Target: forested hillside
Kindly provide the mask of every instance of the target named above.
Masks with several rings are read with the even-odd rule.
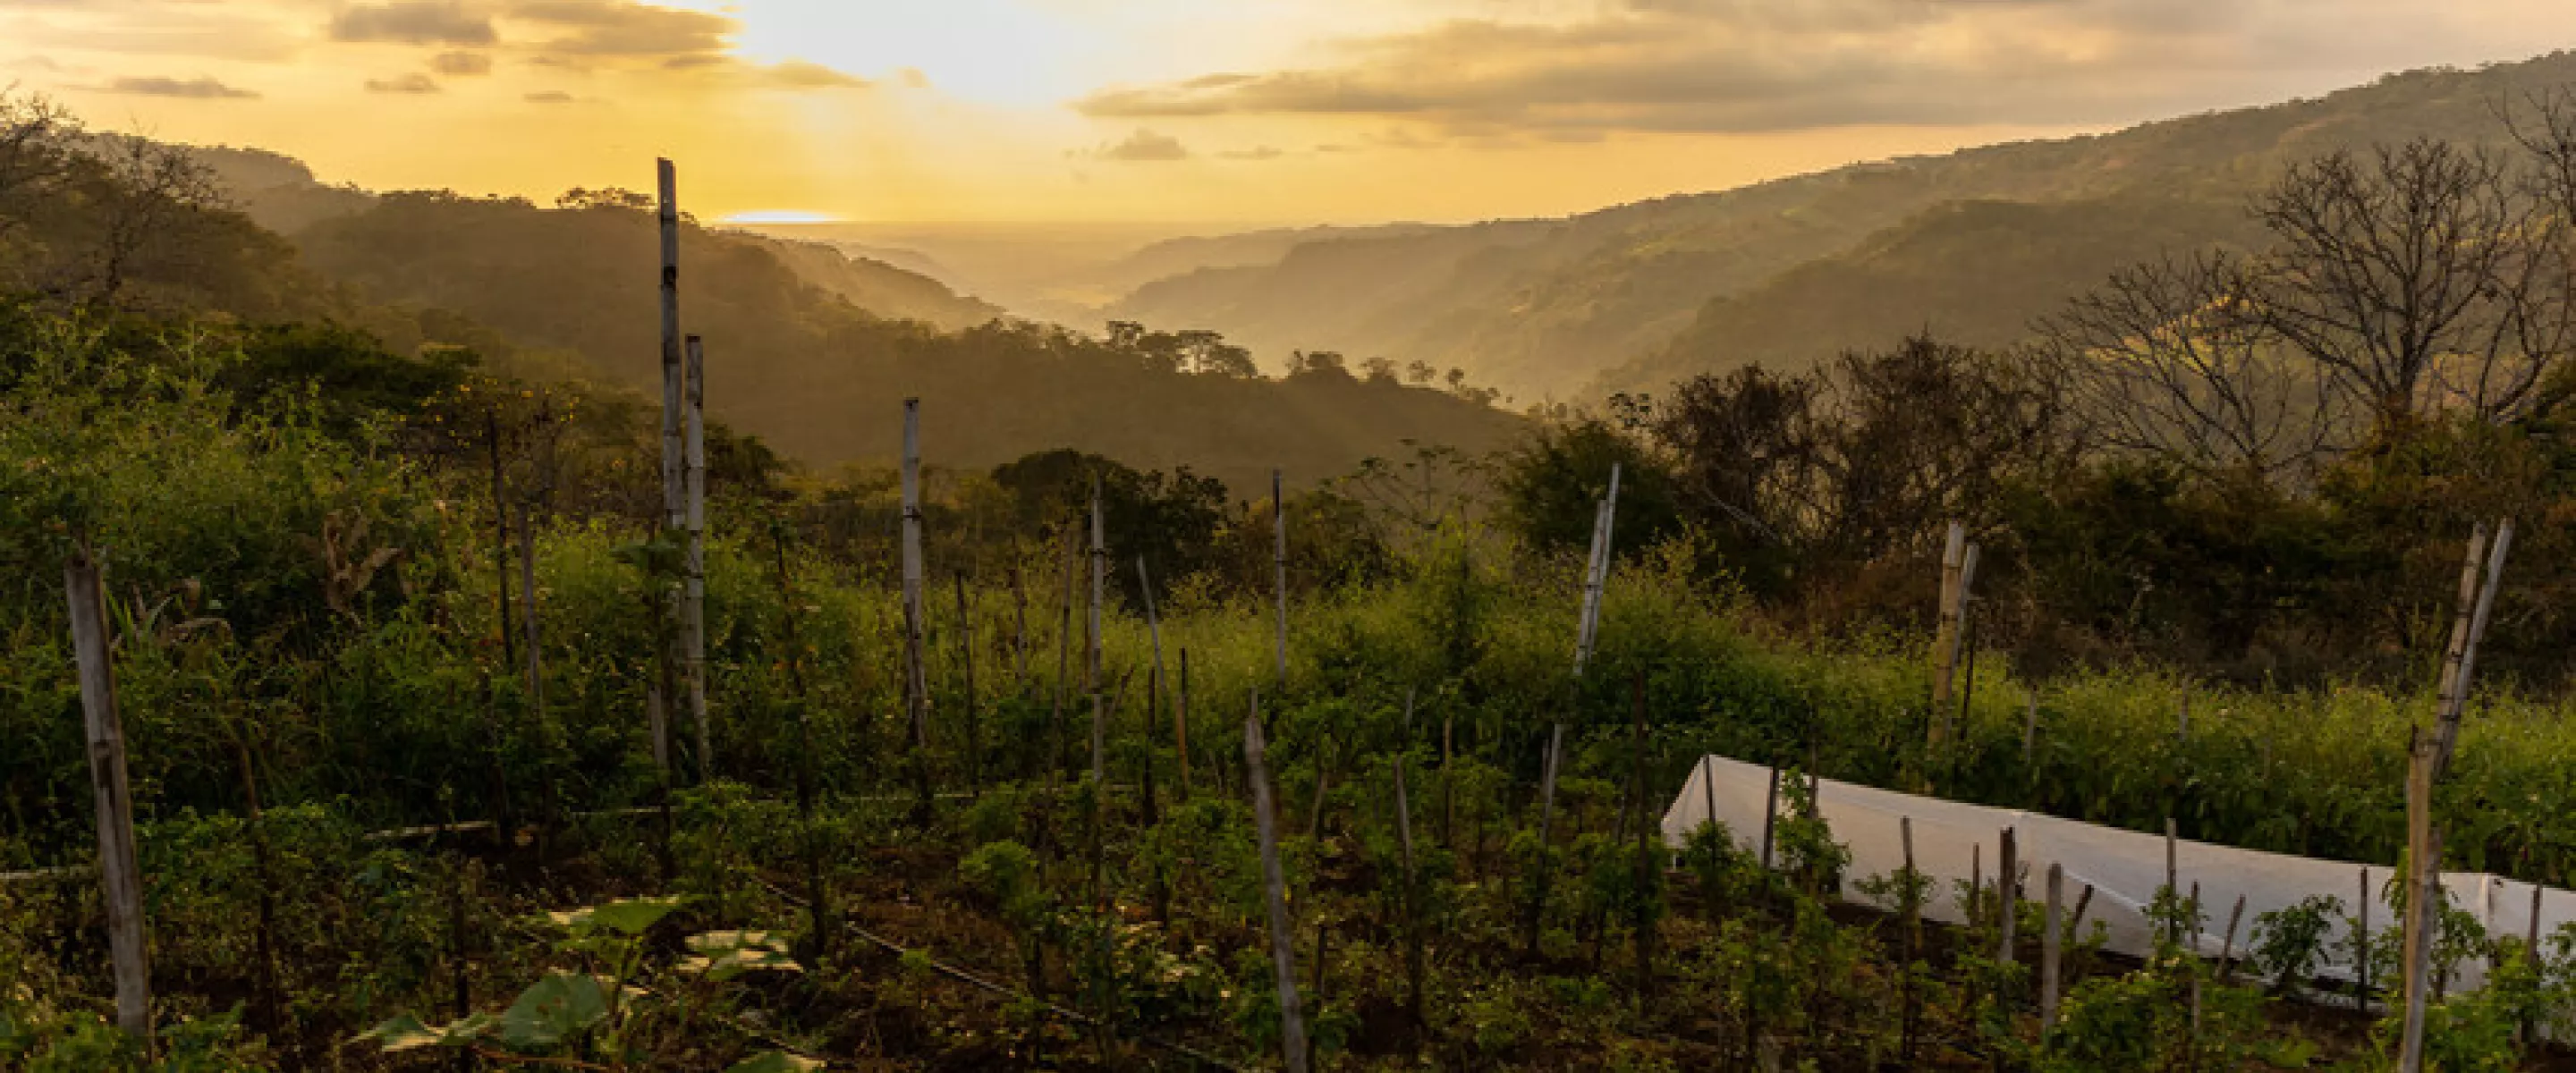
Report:
[[[1248,493],[1281,467],[1301,484],[1336,476],[1420,442],[1485,452],[1511,439],[1524,423],[1474,395],[1357,377],[1325,361],[1284,380],[1258,377],[1214,334],[1135,331],[1112,341],[1057,327],[999,320],[1000,311],[911,273],[813,245],[688,224],[682,241],[685,331],[705,337],[710,369],[709,409],[717,418],[816,469],[893,457],[900,399],[924,399],[930,456],[938,465],[983,468],[1053,448],[1073,448],[1153,469],[1187,464]],[[657,237],[651,212],[636,195],[616,189],[573,191],[557,207],[428,191],[378,193],[321,184],[301,162],[262,150],[170,148],[140,139],[80,136],[76,119],[35,101],[14,101],[5,119],[53,131],[73,165],[12,187],[0,238],[0,290],[55,302],[249,323],[329,322],[372,336],[397,355],[436,346],[473,352],[489,369],[538,381],[571,378],[618,390],[658,391]]]
[[[1956,203],[1992,201],[2117,209],[2119,197],[2152,196],[2171,203],[2153,222],[2131,223],[2125,261],[2228,240],[2241,233],[2227,216],[2286,163],[2330,150],[2432,134],[2490,146],[2510,140],[2498,106],[2576,79],[2576,56],[2555,55],[2471,72],[2432,71],[2398,75],[2323,98],[2151,123],[2106,136],[2010,144],[1849,167],[1722,192],[1669,197],[1551,221],[1500,221],[1376,239],[1319,241],[1295,247],[1273,265],[1199,272],[1149,284],[1112,309],[1123,317],[1215,328],[1267,355],[1302,347],[1453,367],[1519,396],[1592,401],[1608,390],[1655,390],[1680,377],[1760,359],[1804,366],[1836,353],[1850,323],[1957,325],[1986,339],[2011,335],[2011,312],[2045,307],[2098,282],[2106,242],[2124,237],[2088,223],[2059,236],[1989,220],[1963,231]],[[1872,289],[1892,277],[1956,277],[1956,283],[1892,297]],[[1830,325],[1837,330],[1795,339],[1790,314],[1745,311],[1777,298],[1797,303],[1796,328]]]

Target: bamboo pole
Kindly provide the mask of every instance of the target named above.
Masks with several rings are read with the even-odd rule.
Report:
[[[1596,522],[1586,576],[1574,670],[1576,677],[1581,676],[1596,643],[1599,614],[1613,553],[1616,505],[1622,473],[1621,464],[1613,463],[1607,493],[1597,507]]]
[[[1919,1013],[1919,1003],[1914,965],[1921,948],[1921,896],[1919,873],[1916,868],[1910,816],[1900,816],[1899,828],[1903,865],[1900,909],[1903,920],[1900,974],[1900,1062],[1910,1065],[1914,1055]]]
[[[704,407],[704,350],[700,336],[688,335],[685,340],[682,480],[684,543],[684,568],[680,623],[681,667],[698,748],[698,776],[702,784],[715,778],[705,656],[705,595],[706,463]]]
[[[2041,937],[2040,992],[2040,1021],[2043,1034],[2056,1024],[2061,984],[2061,919],[2063,888],[2063,869],[2061,863],[2051,862],[2046,877],[2044,929]]]
[[[916,794],[914,822],[928,823],[933,811],[930,743],[928,734],[929,700],[923,647],[926,618],[924,605],[925,571],[922,526],[919,432],[919,399],[910,397],[903,401],[900,544],[905,664],[905,698],[910,727],[913,778]]]
[[[1251,788],[1262,863],[1279,1010],[1281,1019],[1283,1061],[1290,1073],[1307,1073],[1309,1062],[1306,1034],[1297,991],[1293,930],[1287,904],[1273,808],[1273,796],[1265,761],[1265,747],[1256,692],[1243,730],[1248,782]]]
[[[982,786],[982,751],[978,718],[978,703],[974,673],[974,634],[971,613],[967,598],[965,573],[961,570],[954,577],[959,626],[958,640],[963,678],[963,714],[967,736],[966,751],[972,797],[980,799]]]
[[[2246,896],[2241,892],[2233,905],[2223,941],[2218,980],[2223,984],[2231,978],[2235,951],[2234,940],[2246,906]]]
[[[679,536],[686,527],[684,407],[687,381],[678,303],[680,217],[677,202],[675,173],[671,160],[657,159],[657,213],[660,253],[660,345],[661,376],[660,469],[663,498],[663,535]],[[670,632],[662,635],[663,659],[682,666],[685,691],[685,621],[683,583],[674,579],[659,613]],[[686,702],[684,691],[668,693],[665,704]]]
[[[1760,842],[1760,866],[1766,873],[1771,869],[1773,861],[1773,846],[1780,776],[1777,767],[1769,769],[1764,810],[1762,834]]]
[[[1275,657],[1277,682],[1284,690],[1288,675],[1288,648],[1287,530],[1284,509],[1284,480],[1282,470],[1274,469],[1271,475],[1274,537],[1274,582],[1276,605]]]
[[[2431,942],[2439,918],[2435,908],[2440,895],[2438,857],[2439,833],[2430,820],[2430,802],[2436,751],[2431,741],[2419,740],[2411,748],[2407,789],[2409,817],[2408,880],[2402,922],[2401,982],[2404,1007],[2398,1068],[2401,1073],[2417,1073],[2423,1068],[2424,1034]]]
[[[85,543],[65,559],[65,584],[96,807],[100,870],[108,921],[118,1027],[152,1047],[147,928],[133,826],[133,810],[121,719],[117,702],[104,594],[103,567]]]

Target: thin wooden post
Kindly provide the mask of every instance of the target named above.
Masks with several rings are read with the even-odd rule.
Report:
[[[536,521],[531,511],[523,506],[520,516],[520,541],[522,613],[521,624],[524,634],[525,661],[524,670],[529,709],[533,715],[544,712],[544,698],[537,597],[535,535]]]
[[[1284,480],[1282,470],[1274,469],[1271,475],[1274,537],[1274,582],[1276,605],[1275,661],[1277,682],[1284,690],[1288,674],[1287,642],[1288,638],[1287,535],[1284,507]]]
[[[108,920],[118,1026],[150,1047],[152,1036],[146,921],[144,917],[123,731],[117,702],[104,594],[103,571],[92,550],[83,544],[65,560],[65,585],[96,807],[100,873]]]
[[[2246,906],[2246,896],[2240,893],[2233,906],[2223,941],[2218,980],[2223,984],[2231,978],[2234,958],[2234,940]]]
[[[1768,774],[1760,849],[1760,863],[1765,873],[1772,868],[1774,835],[1780,775],[1776,767],[1768,768]]]
[[[2169,899],[2181,898],[2178,873],[2177,834],[2176,822],[2173,817],[2168,816],[2165,821],[2165,878],[2164,891]],[[2174,919],[2167,922],[2167,942],[2180,943],[2179,919]]]
[[[2055,1025],[2058,1010],[2061,982],[2061,919],[2063,884],[2062,863],[2051,862],[2046,877],[2044,929],[2041,937],[2040,992],[2040,1020],[2043,1033]]]
[[[1936,749],[1943,743],[1947,731],[1946,720],[1952,693],[1961,607],[1961,577],[1966,545],[1965,524],[1954,519],[1948,523],[1941,562],[1935,634],[1933,648],[1935,664],[1931,694],[1932,717],[1929,729],[1929,744]]]
[[[922,527],[919,399],[909,397],[903,401],[900,545],[905,664],[905,698],[910,727],[911,766],[916,795],[914,822],[928,824],[933,812],[932,763],[928,727],[930,705],[923,647],[926,616],[924,604],[925,570]]]
[[[1551,873],[1553,804],[1561,755],[1564,726],[1561,722],[1552,725],[1547,753],[1543,759],[1539,843],[1525,932],[1525,950],[1528,957],[1535,960],[1539,952],[1540,936]]]
[[[1148,679],[1147,703],[1144,715],[1144,761],[1141,784],[1143,822],[1148,825],[1156,823],[1157,809],[1155,778],[1155,742],[1161,692],[1164,679],[1164,664],[1158,614],[1145,558],[1141,553],[1136,560],[1138,577],[1146,614],[1152,658]]]
[[[675,170],[668,158],[657,160],[657,214],[660,251],[660,341],[661,379],[660,468],[663,498],[663,535],[678,536],[686,526],[685,465],[685,418],[686,372],[678,304],[680,214],[677,208]],[[670,579],[658,619],[671,631],[662,635],[663,658],[667,661],[662,677],[670,678],[668,664],[686,664],[685,631],[680,579]],[[685,701],[685,693],[666,697],[666,704]]]
[[[2370,919],[2369,908],[2373,899],[2370,887],[2368,869],[2366,865],[2359,868],[2359,886],[2356,910],[2355,958],[2356,962],[2356,1011],[2367,1013],[2370,991]]]
[[[2017,907],[2019,880],[2019,861],[2016,829],[2007,827],[2000,833],[2000,855],[1997,887],[2000,937],[1998,959],[2001,964],[2015,964],[2018,921]]]
[[[705,656],[705,587],[706,471],[704,401],[704,349],[700,337],[692,334],[685,339],[682,479],[684,543],[684,567],[680,622],[681,666],[698,747],[698,776],[702,783],[715,778]]]
[[[1106,717],[1102,692],[1102,607],[1104,600],[1106,562],[1105,537],[1100,478],[1095,474],[1093,480],[1090,527],[1090,598],[1087,623],[1087,674],[1093,709],[1091,772],[1095,783],[1105,782]]]
[[[1621,464],[1613,463],[1608,491],[1597,507],[1596,522],[1585,582],[1574,674],[1580,677],[1597,640],[1599,615],[1613,556],[1616,505],[1622,473]]]
[[[959,622],[958,639],[963,675],[963,714],[967,738],[966,748],[971,794],[980,800],[982,784],[982,749],[980,739],[978,704],[974,672],[975,645],[971,610],[967,598],[965,573],[961,570],[954,577]]]
[[[2430,800],[2436,756],[2434,741],[2420,738],[2410,750],[2410,767],[2407,787],[2409,818],[2409,871],[2403,915],[2402,973],[2403,1017],[2398,1069],[2403,1073],[2418,1073],[2423,1067],[2423,1041],[2432,937],[2439,920],[2439,832],[2430,819]]]
[[[1650,836],[1646,792],[1648,742],[1647,735],[1646,678],[1640,669],[1632,680],[1633,734],[1633,806],[1635,811],[1636,857],[1634,881],[1636,892],[1633,938],[1637,959],[1637,990],[1641,1003],[1651,998],[1654,991],[1653,968],[1656,936],[1648,898],[1644,894],[1657,877]]]
[[[1900,1060],[1909,1065],[1914,1054],[1919,1012],[1919,999],[1913,967],[1921,948],[1921,895],[1919,873],[1916,868],[1910,817],[1901,816],[1899,825],[1903,865],[1900,912],[1903,919],[1901,963],[1899,967],[1900,993]]]
[[[1290,1073],[1306,1073],[1309,1067],[1306,1034],[1297,990],[1293,932],[1284,890],[1284,876],[1279,853],[1270,780],[1265,763],[1265,747],[1256,692],[1244,728],[1244,744],[1248,781],[1251,786],[1263,871],[1282,1035],[1283,1060]]]
[[[1175,792],[1177,800],[1186,804],[1191,790],[1190,749],[1188,737],[1189,674],[1189,651],[1185,646],[1178,650],[1179,675],[1173,719],[1178,779]]]

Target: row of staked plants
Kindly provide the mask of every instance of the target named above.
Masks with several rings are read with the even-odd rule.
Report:
[[[928,636],[929,742],[913,745],[901,698],[902,614],[889,563],[818,529],[848,486],[788,487],[719,500],[708,557],[711,756],[682,728],[669,776],[648,742],[645,689],[659,678],[668,542],[615,510],[534,512],[535,629],[483,476],[418,445],[423,414],[455,422],[497,385],[464,381],[423,409],[350,412],[326,392],[268,394],[248,406],[226,338],[177,326],[150,338],[65,320],[17,341],[0,432],[0,814],[0,870],[79,866],[91,844],[88,775],[59,580],[61,556],[80,541],[105,553],[145,870],[163,1068],[425,1068],[442,1060],[641,1069],[844,1063],[1110,1066],[1275,1061],[1279,1023],[1241,741],[1247,716],[1264,722],[1311,1037],[1327,1063],[1646,1068],[1812,1061],[1821,1069],[1963,1057],[2062,1068],[2157,1068],[2369,1054],[2367,1032],[2302,1033],[2247,980],[2297,978],[2299,917],[2258,926],[2253,944],[2279,957],[2228,979],[2167,952],[2138,967],[2083,955],[2058,1028],[2039,1030],[2025,971],[1969,953],[1993,947],[1977,929],[1900,937],[1901,919],[1829,904],[1835,843],[1816,820],[1785,823],[1776,874],[1712,831],[1640,869],[1637,845],[1697,757],[1709,752],[1985,801],[2262,849],[2392,861],[2405,737],[2429,698],[2368,690],[2192,690],[2189,734],[2175,733],[2182,683],[2146,669],[2025,683],[2002,657],[1978,667],[1961,744],[1927,757],[1921,639],[1782,637],[1736,600],[1684,538],[1624,555],[1606,593],[1599,649],[1583,678],[1569,675],[1578,563],[1518,548],[1460,514],[1382,524],[1384,561],[1364,571],[1300,567],[1281,676],[1266,589],[1186,574],[1104,609],[1101,675],[1089,675],[1071,511],[939,540]],[[0,884],[0,1065],[81,1070],[147,1061],[103,1022],[106,962],[96,887],[76,871]],[[2573,733],[2557,701],[2496,696],[2475,712],[2438,806],[2454,865],[2563,884],[2576,834],[2553,808]],[[2492,1056],[2569,1009],[2565,943],[2534,959],[2495,943],[2507,984],[2448,1000],[2434,1027],[2454,1054]],[[558,452],[650,481],[650,438],[597,427],[505,461],[518,478]],[[1546,823],[1536,800],[1549,726],[1565,723],[1567,751]],[[1112,531],[1107,565],[1126,568],[1149,537]],[[1089,780],[1094,710],[1102,713],[1104,782]],[[2201,990],[2199,1023],[2172,1020],[2173,995]],[[924,816],[910,790],[924,780],[943,795]]]

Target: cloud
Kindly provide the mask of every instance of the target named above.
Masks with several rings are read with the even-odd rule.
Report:
[[[789,60],[759,70],[759,76],[764,83],[780,88],[797,90],[851,88],[866,88],[872,84],[866,80],[817,64],[803,61]]]
[[[1610,0],[1587,16],[1556,22],[1457,19],[1399,33],[1336,42],[1320,65],[1264,71],[1224,71],[1165,83],[1106,86],[1074,103],[1087,116],[1130,120],[1261,114],[1371,117],[1465,133],[1513,132],[1566,138],[1578,131],[1771,131],[1856,125],[2073,124],[2183,111],[2275,95],[2282,73],[2365,72],[2423,63],[2426,54],[2493,54],[2495,29],[2521,0],[2481,0],[2456,7],[2401,0],[1757,0]],[[2571,30],[2576,20],[2534,15]]]
[[[481,53],[457,51],[440,53],[429,58],[428,65],[434,73],[453,77],[489,75],[494,63],[489,56]]]
[[[498,39],[490,17],[468,10],[458,0],[396,0],[390,3],[349,7],[339,12],[328,25],[331,39],[347,42],[391,42],[411,44],[490,45]]]
[[[1182,160],[1188,158],[1190,154],[1186,146],[1175,137],[1139,127],[1125,139],[1113,144],[1105,144],[1091,155],[1098,159],[1131,162],[1157,162]]]
[[[645,58],[665,60],[697,56],[722,58],[727,50],[729,37],[740,28],[738,21],[725,16],[644,5],[623,0],[519,0],[503,11],[509,20],[541,25],[554,35],[538,46],[549,53],[573,56]]]
[[[365,82],[365,87],[369,92],[393,94],[433,94],[441,92],[441,86],[426,74],[412,73],[390,79],[370,79]]]
[[[1216,155],[1221,159],[1238,160],[1265,160],[1274,159],[1285,155],[1283,150],[1268,145],[1263,145],[1245,149],[1219,151]]]
[[[229,86],[207,76],[184,80],[170,77],[141,76],[137,77],[118,77],[99,89],[105,92],[132,95],[200,99],[251,99],[259,97],[258,93]]]
[[[551,105],[576,103],[579,99],[569,92],[558,90],[548,90],[528,93],[524,95],[523,100],[530,104]]]

